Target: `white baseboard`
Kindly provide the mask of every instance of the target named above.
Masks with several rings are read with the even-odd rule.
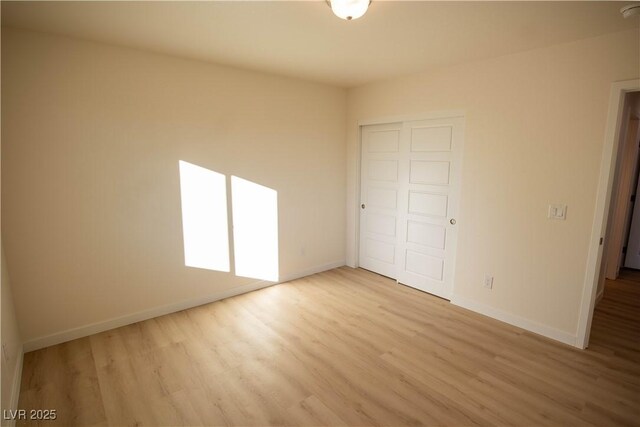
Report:
[[[454,295],[451,300],[452,304],[459,306],[484,315],[521,328],[526,330],[578,348],[576,340],[577,336],[530,320],[495,308],[465,297]]]
[[[604,295],[604,287],[597,293],[595,302],[594,307],[601,301]]]
[[[323,265],[304,270],[296,273],[280,277],[280,281],[277,283],[282,283],[294,280],[300,278],[332,269],[341,267],[346,265],[344,260],[340,260],[342,261],[337,261]]]
[[[9,406],[8,410],[16,411],[18,408],[20,389],[21,385],[23,362],[24,353],[23,346],[21,346],[18,351],[17,359],[15,364],[14,371],[13,383],[11,389],[11,393]],[[16,419],[6,420],[6,425],[12,427],[16,425]]]
[[[278,282],[259,281],[237,287],[210,295],[153,308],[130,314],[70,329],[49,335],[32,339],[24,343],[24,352],[28,352],[58,344],[131,324],[194,307],[242,294],[289,281],[345,265],[344,261],[337,261],[331,263],[315,267],[302,271],[282,276]]]

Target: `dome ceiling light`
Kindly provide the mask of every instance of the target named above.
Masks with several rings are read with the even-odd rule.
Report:
[[[331,8],[335,15],[342,19],[349,20],[353,20],[362,17],[366,12],[371,1],[372,0],[326,0],[327,3]]]
[[[640,3],[632,3],[621,8],[620,11],[625,19],[633,16],[640,16]]]

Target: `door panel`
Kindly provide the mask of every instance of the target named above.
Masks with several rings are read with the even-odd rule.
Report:
[[[398,245],[399,252],[397,281],[444,298],[450,298],[453,283],[453,279],[457,233],[457,224],[449,222],[457,215],[458,204],[459,180],[462,146],[463,118],[441,119],[407,122],[403,124],[404,133],[409,136],[405,141],[401,141],[400,178],[402,183],[402,169],[408,168],[408,179],[400,191],[398,221],[404,225],[401,229]]]
[[[386,215],[371,213],[367,216],[367,220],[366,227],[367,231],[373,233],[377,233],[389,236],[396,236],[396,217],[391,215]]]
[[[428,161],[412,160],[410,163],[410,183],[420,184],[441,185],[449,185],[449,180],[450,162],[446,161]]]
[[[446,239],[446,229],[444,226],[417,222],[408,220],[407,241],[410,243],[414,243],[425,247],[444,250]]]
[[[384,181],[397,182],[398,178],[398,162],[395,160],[370,160],[368,166],[368,179],[374,181]]]
[[[397,207],[397,190],[393,189],[383,188],[369,187],[367,195],[362,201],[366,200],[368,205],[371,207],[375,207],[385,209],[391,209],[395,210]]]
[[[380,152],[397,153],[399,148],[399,130],[388,130],[384,131],[370,132],[368,143],[368,151],[372,153]]]
[[[443,277],[443,267],[444,263],[442,258],[427,255],[409,250],[406,251],[405,267],[407,272],[418,275],[422,277],[428,278],[441,281]]]
[[[410,148],[411,152],[436,151],[451,151],[452,131],[452,127],[447,125],[443,126],[421,127],[417,126],[411,129],[411,143]]]
[[[417,215],[421,215],[437,217],[447,217],[448,200],[448,196],[443,194],[436,194],[424,192],[413,191],[409,190],[408,197],[409,198],[408,205],[408,213]]]
[[[366,252],[367,256],[375,260],[389,264],[395,264],[395,246],[394,244],[372,239],[367,239],[367,248]]]
[[[390,124],[363,127],[362,132],[361,191],[360,226],[360,251],[359,262],[361,267],[392,278],[396,278],[397,253],[396,255],[397,229],[399,154],[401,124]]]

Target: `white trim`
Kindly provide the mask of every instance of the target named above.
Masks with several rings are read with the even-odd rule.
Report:
[[[603,289],[602,289],[597,293],[594,308],[601,301],[604,295],[604,286]]]
[[[323,265],[314,267],[306,270],[285,276],[281,277],[278,283],[282,283],[290,281],[322,272],[341,267],[346,265],[344,260],[339,260],[341,261],[337,261]]]
[[[9,405],[9,408],[5,408],[14,411],[18,409],[19,397],[21,384],[24,352],[23,347],[24,346],[20,346],[16,360],[14,371],[13,383],[11,389],[11,393]],[[16,426],[16,419],[12,419],[10,420],[4,420],[7,426]]]
[[[454,295],[451,300],[451,303],[464,308],[490,317],[526,330],[546,337],[572,346],[576,346],[576,336],[564,331],[559,330],[552,327],[535,322],[530,320],[495,308],[465,297]]]
[[[589,341],[589,336],[595,303],[603,252],[600,243],[600,239],[605,237],[613,183],[613,179],[617,158],[617,148],[619,136],[622,109],[624,101],[624,95],[628,92],[640,90],[640,79],[612,83],[611,88],[604,143],[601,161],[600,174],[590,241],[585,275],[576,335],[576,346],[580,348],[586,348]]]
[[[452,118],[465,116],[465,110],[451,110],[449,111],[427,112],[418,114],[391,116],[369,119],[364,119],[358,120],[358,127],[369,125],[385,124],[409,121],[414,121],[436,119]]]
[[[149,309],[102,321],[70,329],[45,336],[32,339],[24,343],[24,352],[28,352],[80,338],[123,326],[157,317],[209,303],[271,286],[339,267],[344,266],[345,262],[341,260],[280,277],[280,282],[258,281],[209,295]]]

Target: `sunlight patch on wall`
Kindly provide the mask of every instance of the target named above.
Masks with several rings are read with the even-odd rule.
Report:
[[[226,272],[230,272],[226,183],[225,175],[179,160],[181,198],[185,264],[187,266]]]
[[[235,268],[235,275],[271,281],[278,281],[279,277],[278,250],[278,214],[277,191],[232,175],[231,180],[232,212],[233,222]]]

